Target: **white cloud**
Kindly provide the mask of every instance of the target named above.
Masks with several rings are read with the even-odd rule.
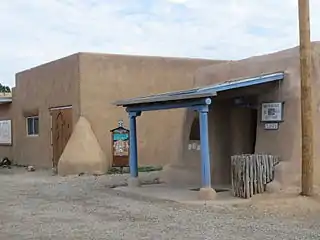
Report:
[[[178,56],[183,57],[201,57],[217,59],[237,59],[287,48],[298,44],[298,23],[297,0],[150,0],[111,0],[107,1],[95,0],[78,1],[74,0],[33,0],[27,1],[20,0],[0,1],[0,45],[0,82],[13,85],[15,72],[76,52],[86,51],[148,55]],[[320,6],[320,0],[311,0],[312,40],[320,39],[320,15],[315,13]]]

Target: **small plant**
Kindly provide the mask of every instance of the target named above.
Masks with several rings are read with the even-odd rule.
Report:
[[[138,171],[141,172],[148,172],[157,171],[161,171],[162,169],[162,167],[160,166],[156,167],[152,166],[142,166],[138,168]]]
[[[138,167],[138,172],[146,172],[161,171],[162,169],[162,167],[161,166],[157,167],[153,166],[140,166],[142,167]],[[130,169],[128,168],[123,168],[121,172],[121,168],[120,168],[113,167],[108,170],[107,174],[117,174],[130,173]]]

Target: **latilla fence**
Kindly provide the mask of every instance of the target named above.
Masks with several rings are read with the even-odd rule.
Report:
[[[231,157],[231,171],[232,187],[233,195],[237,197],[244,198],[250,198],[256,194],[263,193],[266,189],[266,185],[271,182],[274,178],[274,168],[279,162],[279,157],[270,155],[258,154],[244,154],[240,155],[235,155]]]

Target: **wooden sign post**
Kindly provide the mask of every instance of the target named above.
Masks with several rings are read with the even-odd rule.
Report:
[[[129,130],[123,127],[123,122],[121,119],[118,123],[118,127],[110,131],[112,137],[111,141],[112,145],[112,150],[113,156],[112,167],[120,167],[122,173],[123,171],[123,167],[129,167]]]

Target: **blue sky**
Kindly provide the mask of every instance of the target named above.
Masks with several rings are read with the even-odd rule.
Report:
[[[0,44],[0,82],[12,86],[14,85],[14,74],[25,69],[77,52],[82,51],[129,54],[170,56],[183,57],[197,57],[217,59],[239,59],[255,55],[267,53],[295,46],[298,42],[298,19],[297,6],[298,0],[128,0],[9,0],[1,0],[0,5],[0,29],[1,33]],[[320,9],[320,0],[310,0],[311,10],[312,40],[320,40],[320,14],[316,14],[316,9]]]

